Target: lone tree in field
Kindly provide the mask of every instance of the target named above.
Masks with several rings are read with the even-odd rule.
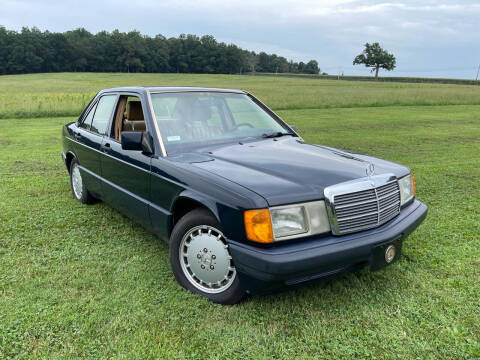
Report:
[[[372,44],[366,43],[365,48],[361,54],[355,57],[353,64],[354,65],[364,64],[367,68],[368,67],[372,68],[371,72],[375,71],[375,79],[378,79],[378,73],[380,68],[390,71],[394,69],[396,65],[396,60],[394,55],[389,53],[381,47],[379,43],[376,42]]]

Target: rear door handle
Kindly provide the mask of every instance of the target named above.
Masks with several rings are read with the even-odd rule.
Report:
[[[75,139],[80,140],[82,137],[83,136],[79,133],[74,133],[74,135]]]
[[[104,145],[103,143],[101,147],[102,151],[106,152],[110,152],[111,151],[111,147],[110,143],[105,143]]]

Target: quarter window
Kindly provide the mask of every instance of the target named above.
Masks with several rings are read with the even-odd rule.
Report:
[[[105,135],[114,107],[116,101],[117,95],[108,95],[100,98],[91,124],[90,130],[98,133],[102,135]]]
[[[79,126],[82,128],[86,129],[90,129],[90,128],[97,104],[95,104],[91,109],[87,115],[84,119],[84,120]]]

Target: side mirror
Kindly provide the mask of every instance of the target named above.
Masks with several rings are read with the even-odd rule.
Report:
[[[150,134],[147,132],[123,131],[121,134],[121,145],[123,150],[141,151],[143,152],[153,154],[153,140]]]
[[[296,132],[297,131],[297,127],[294,125],[289,125],[289,126],[292,130]]]

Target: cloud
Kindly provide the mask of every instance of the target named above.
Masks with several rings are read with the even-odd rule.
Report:
[[[10,29],[19,29],[23,26],[35,26],[53,31],[63,31],[82,26],[92,32],[117,29],[127,31],[134,29],[152,35],[160,33],[168,37],[182,33],[211,34],[221,41],[232,42],[251,50],[273,52],[291,59],[306,61],[315,57],[324,68],[344,69],[345,73],[368,73],[368,70],[350,65],[353,57],[360,52],[365,42],[378,41],[397,56],[398,72],[427,69],[440,69],[436,72],[424,71],[414,75],[470,77],[471,69],[480,60],[479,33],[480,4],[476,1],[418,0],[385,1],[345,0],[327,0],[278,0],[274,1],[240,0],[219,1],[215,0],[141,0],[131,1],[109,0],[101,1],[85,0],[81,1],[61,0],[42,1],[38,0],[3,0],[0,23]]]

